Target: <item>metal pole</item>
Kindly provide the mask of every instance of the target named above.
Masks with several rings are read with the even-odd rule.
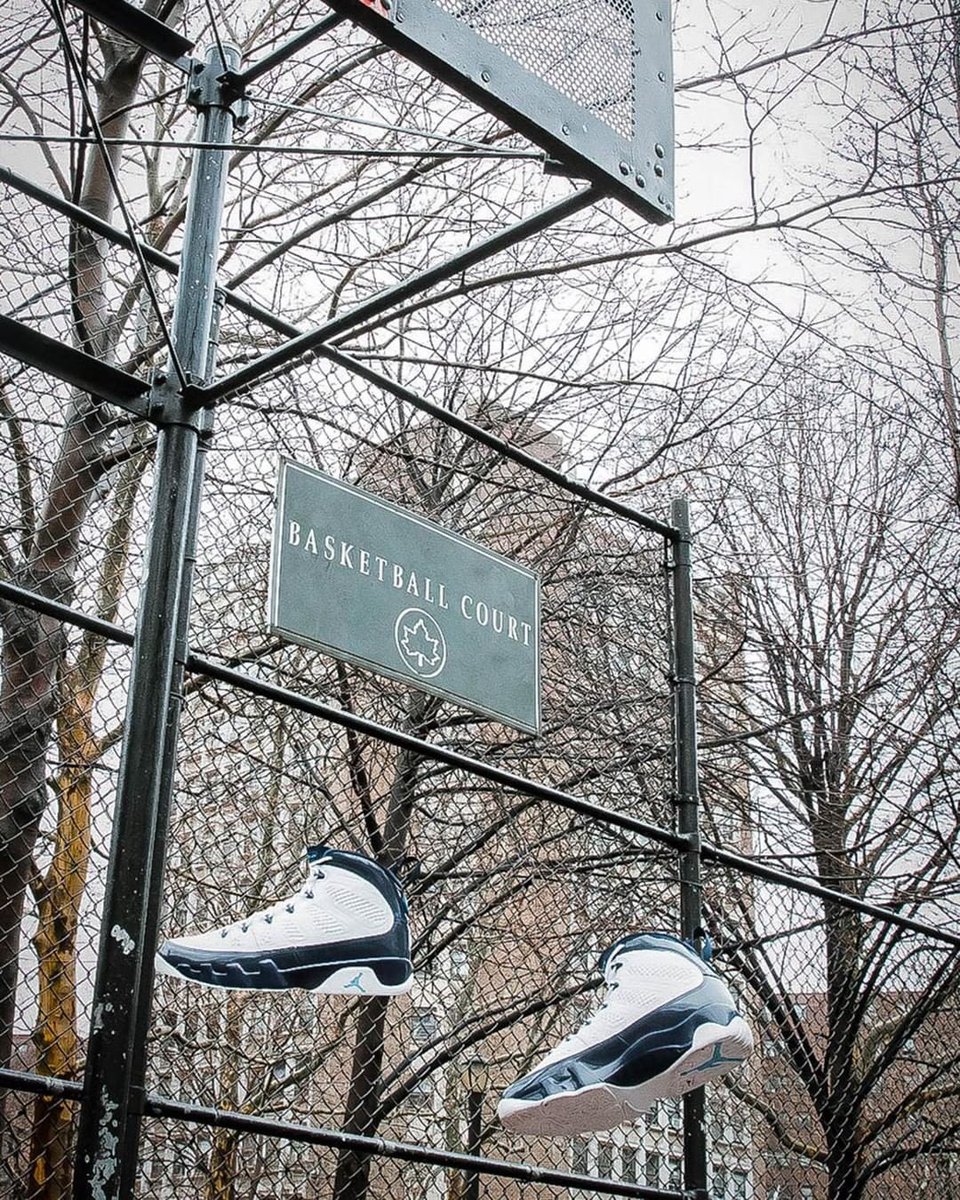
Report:
[[[77,1147],[73,1200],[125,1200],[133,1195],[143,1100],[143,1085],[164,845],[169,816],[179,707],[178,684],[185,660],[191,564],[201,489],[201,449],[212,428],[211,413],[191,406],[170,380],[158,379],[151,391],[151,413],[159,428],[145,579],[138,612],[117,791]],[[204,382],[213,368],[211,346],[216,306],[216,273],[228,162],[223,150],[195,152],[172,334],[174,348],[190,383]],[[201,114],[198,141],[229,142],[234,134],[236,96],[219,82],[219,75],[240,65],[239,51],[219,48],[194,67],[188,98]]]
[[[679,852],[680,918],[681,935],[697,945],[701,936],[701,878],[695,660],[690,519],[688,501],[678,497],[671,504],[671,525],[678,531],[671,544],[673,584],[674,728],[677,817],[678,832],[688,837],[687,847]],[[704,1090],[700,1088],[684,1096],[684,1185],[686,1192],[695,1196],[707,1197],[707,1152]]]
[[[483,1129],[483,1108],[484,1090],[477,1090],[475,1083],[468,1077],[468,1088],[466,1095],[467,1134],[466,1143],[466,1151],[468,1155],[479,1157],[482,1145]],[[480,1200],[481,1190],[481,1174],[475,1169],[471,1168],[464,1173],[463,1200]]]

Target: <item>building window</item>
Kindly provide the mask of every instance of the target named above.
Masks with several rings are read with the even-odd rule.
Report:
[[[661,1165],[661,1155],[655,1152],[648,1152],[645,1163],[645,1177],[644,1181],[647,1187],[660,1187]]]
[[[597,1161],[597,1173],[599,1177],[606,1179],[612,1178],[613,1172],[613,1145],[609,1142],[602,1142],[598,1148]]]
[[[416,1045],[421,1046],[428,1044],[434,1040],[438,1030],[439,1024],[435,1009],[423,1009],[414,1011],[411,1016],[411,1039]]]
[[[431,1108],[433,1096],[433,1083],[430,1076],[424,1076],[416,1081],[412,1086],[408,1094],[408,1103],[415,1108]]]
[[[622,1164],[621,1173],[623,1182],[630,1183],[637,1183],[639,1178],[638,1169],[638,1149],[634,1146],[625,1146],[622,1150],[621,1160]]]
[[[430,1007],[413,1011],[410,1018],[410,1037],[415,1046],[422,1047],[432,1043],[438,1034],[439,1022],[436,1011]],[[434,1080],[428,1075],[417,1080],[408,1092],[408,1102],[415,1108],[431,1108],[434,1095]],[[423,1063],[422,1057],[418,1062]]]
[[[682,1159],[672,1156],[668,1158],[668,1186],[680,1190],[683,1185],[683,1168]]]
[[[571,1148],[571,1169],[573,1173],[578,1174],[585,1175],[589,1174],[588,1142],[582,1138],[578,1138],[573,1141]]]

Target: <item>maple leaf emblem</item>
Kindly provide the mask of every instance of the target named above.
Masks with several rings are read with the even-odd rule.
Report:
[[[419,617],[412,626],[403,624],[403,634],[399,641],[404,653],[420,670],[435,666],[441,661],[440,645],[439,640],[431,635],[424,621]]]

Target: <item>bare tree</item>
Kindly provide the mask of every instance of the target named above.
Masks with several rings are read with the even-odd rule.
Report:
[[[714,740],[718,757],[710,777],[715,806],[744,800],[723,753],[735,745],[740,773],[746,766],[757,851],[792,872],[852,900],[880,905],[935,926],[952,926],[957,917],[956,686],[951,669],[960,639],[954,581],[939,570],[957,535],[954,521],[924,494],[924,438],[902,439],[899,423],[879,415],[877,397],[853,399],[863,384],[809,390],[806,369],[793,388],[787,381],[777,427],[769,429],[740,475],[737,499],[718,520],[727,579],[720,591],[744,638],[735,676],[725,688],[717,677],[706,738]],[[770,1131],[771,1145],[793,1156],[802,1181],[813,1163],[826,1170],[830,1198],[856,1198],[900,1185],[898,1168],[952,1151],[959,1129],[955,1116],[960,1066],[955,1039],[942,1039],[960,987],[960,962],[956,950],[845,906],[843,900],[791,900],[788,892],[724,875],[711,900],[720,940],[752,993],[763,1037],[790,1072],[776,1104],[763,1093],[764,1072],[755,1073],[757,1091],[741,1093]]]

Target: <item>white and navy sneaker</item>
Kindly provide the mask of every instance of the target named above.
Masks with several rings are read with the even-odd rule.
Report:
[[[156,971],[208,986],[231,989],[276,990],[295,988],[337,995],[390,995],[408,992],[413,982],[406,903],[400,883],[392,872],[361,854],[317,846],[307,848],[307,879],[298,893],[231,925],[202,934],[184,936],[163,943],[156,957]]]
[[[525,1134],[570,1136],[609,1129],[635,1120],[662,1098],[678,1097],[735,1068],[748,1056],[754,1043],[748,1024],[738,1015],[729,989],[690,945],[668,934],[648,933],[625,936],[606,951],[599,962],[607,987],[605,1000],[582,1027],[557,1046],[532,1071],[507,1089],[497,1109],[500,1120],[509,1130]]]

